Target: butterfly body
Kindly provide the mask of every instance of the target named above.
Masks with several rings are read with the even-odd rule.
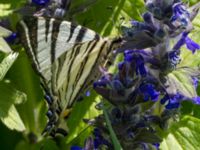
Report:
[[[107,38],[103,38],[93,31],[79,25],[75,25],[70,22],[52,18],[34,17],[24,18],[17,27],[21,34],[21,41],[25,48],[29,56],[32,60],[32,63],[34,68],[40,77],[42,86],[47,94],[46,99],[48,103],[49,109],[47,113],[49,120],[45,131],[48,129],[51,133],[58,129],[60,124],[61,118],[66,117],[66,114],[69,114],[72,106],[82,93],[92,85],[93,80],[100,77],[99,66],[106,66],[108,62],[114,55],[113,50],[121,45],[121,39],[111,40]]]

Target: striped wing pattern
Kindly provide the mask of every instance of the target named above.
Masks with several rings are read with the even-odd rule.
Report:
[[[57,58],[65,52],[69,50],[78,43],[85,42],[93,40],[98,39],[99,37],[96,33],[88,29],[84,28],[80,26],[76,26],[69,22],[65,21],[59,21],[52,18],[47,19],[42,17],[36,18],[37,17],[33,17],[29,18],[26,18],[20,22],[20,24],[22,28],[18,30],[23,31],[22,38],[22,42],[25,46],[29,55],[32,59],[33,61],[33,65],[36,70],[40,75],[42,79],[42,81],[45,86],[45,87],[49,87],[49,91],[51,88],[51,83],[52,73],[51,69],[52,65]]]
[[[56,20],[52,18],[33,17],[29,18],[26,18],[20,22],[18,28],[21,32],[21,40],[28,54],[31,58],[35,69],[40,76],[43,87],[48,94],[52,100],[52,102],[48,102],[49,106],[49,111],[53,113],[53,115],[49,116],[49,121],[45,130],[51,134],[55,134],[52,132],[57,132],[58,128],[59,128],[60,116],[64,116],[66,110],[70,109],[75,101],[86,88],[91,84],[94,79],[99,76],[98,69],[98,65],[105,65],[107,60],[111,53],[113,49],[120,45],[121,40],[109,40],[106,38],[102,38],[93,31],[84,27],[75,25],[67,21]]]

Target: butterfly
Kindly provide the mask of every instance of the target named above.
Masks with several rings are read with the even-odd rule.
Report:
[[[45,98],[48,104],[48,110],[47,115],[49,120],[43,132],[53,136],[58,132],[66,136],[68,132],[66,127],[64,127],[66,123],[63,118],[67,117],[74,103],[84,91],[90,87],[95,79],[99,77],[100,73],[98,70],[99,66],[106,66],[114,55],[113,50],[121,46],[121,38],[118,38],[111,40],[107,38],[103,38],[93,31],[87,28],[72,23],[67,21],[59,20],[53,18],[35,17],[26,17],[18,24],[17,28],[20,32],[20,38],[25,49],[32,61],[33,66],[35,70],[40,77],[42,86],[46,94]]]

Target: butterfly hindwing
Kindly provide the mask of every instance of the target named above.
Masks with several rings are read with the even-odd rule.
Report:
[[[61,96],[66,100],[62,102],[62,106],[65,108],[72,106],[73,102],[78,98],[79,93],[83,92],[90,85],[92,85],[92,80],[93,82],[94,78],[99,76],[100,75],[98,71],[98,66],[101,65],[103,66],[105,61],[103,56],[107,56],[110,52],[109,50],[110,42],[106,39],[100,39],[94,41],[86,42],[80,45],[75,46],[74,49],[67,52],[60,57],[54,65],[57,70],[56,75],[57,79],[55,79],[54,85],[56,85],[59,93],[60,95],[65,94]],[[65,60],[62,63],[61,60]],[[64,57],[65,59],[62,58]],[[65,91],[67,92],[62,92]]]

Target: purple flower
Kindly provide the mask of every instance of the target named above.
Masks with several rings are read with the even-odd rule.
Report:
[[[91,93],[90,91],[86,91],[85,95],[88,97],[92,94]]]
[[[195,88],[196,89],[198,85],[198,78],[197,77],[193,77],[192,76],[193,84]]]
[[[185,42],[188,49],[192,51],[193,55],[196,51],[197,50],[199,50],[200,49],[200,45],[196,43],[191,39],[187,36],[185,39]]]
[[[147,73],[147,71],[145,67],[145,60],[144,55],[146,55],[146,53],[142,50],[135,50],[137,51],[131,50],[127,50],[126,52],[125,50],[124,57],[125,57],[124,60],[132,64],[134,70],[134,67],[137,75],[145,76]]]
[[[144,97],[144,101],[148,101],[149,99],[153,101],[159,100],[158,99],[158,98],[160,94],[158,91],[156,91],[155,87],[156,86],[150,83],[143,83],[145,84],[141,84],[139,88],[140,92],[141,93],[142,93]]]
[[[193,52],[191,53],[195,53],[195,51],[200,49],[200,45],[198,44],[188,37],[189,32],[188,34],[188,32],[184,32],[182,35],[181,39],[176,43],[173,49],[176,50],[180,49],[185,43],[187,47],[187,48]]]
[[[18,35],[17,33],[12,33],[11,35],[5,38],[6,42],[12,44],[13,44]]]
[[[153,17],[151,13],[147,12],[143,15],[143,18],[146,23],[153,24]]]
[[[85,142],[83,148],[79,146],[71,146],[70,150],[93,150],[94,148],[94,141],[92,137],[88,137]]]
[[[104,138],[101,133],[101,130],[97,128],[95,128],[93,132],[94,136],[95,136],[94,141],[94,148],[97,149],[100,147],[98,146],[104,145],[110,148],[112,147],[111,143]]]
[[[32,0],[32,4],[33,3],[37,5],[43,6],[47,4],[47,2],[48,4],[50,0]]]
[[[185,40],[187,36],[189,33],[187,32],[183,32],[181,37],[179,41],[177,42],[173,48],[174,50],[178,50],[185,44]]]
[[[84,149],[78,146],[71,146],[70,150],[84,150]]]
[[[200,97],[198,96],[196,97],[195,97],[192,99],[194,104],[200,105]]]
[[[160,100],[161,104],[166,104],[164,103],[168,102],[165,106],[166,109],[175,109],[179,107],[180,105],[180,103],[183,99],[185,97],[178,93],[175,95],[169,95],[167,94]]]
[[[99,87],[106,87],[107,83],[108,85],[110,81],[104,76],[102,78],[97,81],[93,83],[93,86],[94,88],[98,86]]]
[[[160,144],[158,143],[153,143],[154,147],[155,145],[156,150],[160,150],[159,149]]]
[[[181,60],[180,55],[180,51],[179,49],[175,50],[177,49],[173,50],[169,52],[166,53],[163,59],[163,63],[164,62],[161,66],[162,66],[161,69],[163,73],[167,73],[173,71],[180,62]]]
[[[176,28],[187,28],[187,27],[190,22],[190,15],[188,11],[187,10],[186,6],[184,5],[180,2],[178,3],[176,3],[174,4],[172,10],[173,8],[173,14],[170,20],[171,24]]]

